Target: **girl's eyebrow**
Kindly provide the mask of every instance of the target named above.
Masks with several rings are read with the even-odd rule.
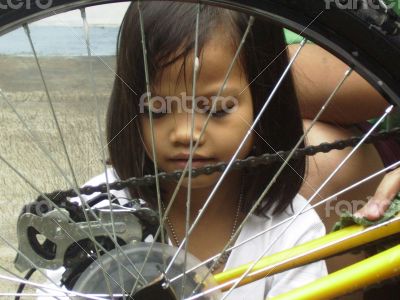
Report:
[[[238,96],[240,92],[240,89],[230,86],[232,87],[227,87],[222,91],[221,96]],[[219,92],[220,88],[221,87],[217,87],[219,88],[211,89],[207,92],[208,91],[200,93],[205,96],[217,96]]]
[[[201,96],[210,97],[214,96],[215,98],[218,94],[220,89],[220,85],[219,84],[216,88],[212,87],[204,91],[198,90],[197,89],[196,96]],[[230,87],[225,87],[220,96],[232,96],[237,97],[240,95],[241,89],[234,86],[228,86]],[[167,95],[164,93],[157,93],[156,91],[152,91],[152,96],[158,96],[163,98],[172,97],[177,97],[179,98],[181,96],[179,92],[177,95],[176,94],[175,96],[173,92],[172,95]]]

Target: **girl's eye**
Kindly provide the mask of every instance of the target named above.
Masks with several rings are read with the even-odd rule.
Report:
[[[152,111],[152,116],[154,119],[158,119],[166,115],[166,113],[162,111],[161,112],[157,111]],[[142,115],[145,117],[149,118],[149,110],[148,106],[143,106],[143,110]]]
[[[212,112],[211,111],[211,116],[216,118],[220,118],[225,116],[229,113],[224,110],[216,110]]]
[[[233,108],[234,107],[226,107],[223,109],[217,109],[211,112],[211,116],[215,118],[221,118],[225,116],[230,114]]]

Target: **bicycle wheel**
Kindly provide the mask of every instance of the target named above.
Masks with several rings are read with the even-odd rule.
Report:
[[[399,63],[396,59],[400,51],[398,40],[396,17],[390,14],[385,14],[383,10],[367,9],[344,10],[334,6],[321,1],[265,1],[259,1],[250,3],[243,1],[205,1],[204,4],[237,10],[254,16],[258,19],[266,19],[270,22],[290,29],[308,38],[333,53],[360,74],[390,102],[397,105],[399,101],[400,88],[398,84],[400,78]],[[36,2],[28,9],[16,9],[9,5],[0,12],[0,31],[4,34],[16,29],[25,24],[44,18],[53,14],[118,1],[53,1],[45,8],[42,3]],[[76,108],[72,109],[69,115],[64,115],[65,121],[72,114],[79,115],[77,130],[82,140],[78,143],[74,137],[63,137],[63,140],[69,140],[69,145],[84,144],[88,149],[78,149],[75,155],[78,159],[82,157],[89,148],[101,149],[105,144],[96,142],[92,145],[84,141],[91,137],[90,130],[87,136],[82,135],[82,127],[91,128],[91,124],[86,123],[88,113],[94,109],[82,105],[79,100],[88,96],[84,94],[77,96]],[[83,183],[95,173],[103,171],[100,164],[93,170],[79,175],[77,180],[74,175],[66,183],[58,179],[37,180],[35,186],[38,185],[42,191],[64,188]],[[100,95],[106,99],[109,92],[108,88],[98,85],[100,80],[112,81],[113,77],[95,77],[96,84],[92,75],[101,69],[97,64],[95,71],[88,69],[86,76],[92,77],[86,87],[94,100]],[[16,98],[12,100],[19,105],[19,109],[26,110],[24,118],[27,122],[30,118],[35,121],[35,114],[41,116],[46,114],[40,103],[33,105],[28,100],[23,102]],[[26,168],[36,170],[47,170],[51,168],[52,162],[46,164],[33,161],[40,149],[35,149],[34,154],[24,155],[25,163],[19,154],[14,162],[24,163]],[[59,96],[59,100],[54,102],[54,106],[58,112],[48,118],[57,118],[61,111],[66,109],[66,101],[56,92],[52,93],[51,88],[47,85],[43,94],[38,92],[36,97],[53,98]],[[47,142],[63,131],[59,129],[59,122],[54,125],[43,124],[49,136],[41,136]],[[60,155],[58,172],[78,167]],[[71,148],[64,147],[62,141],[60,150],[49,145],[45,147],[46,152],[65,153],[73,152]],[[49,83],[46,74],[46,69],[51,61],[40,57],[38,63],[42,67],[44,83]],[[9,149],[2,158],[21,149],[26,144],[13,146],[8,142]],[[14,181],[8,183],[9,179],[4,178],[6,192],[16,190]],[[36,232],[31,230],[29,234],[33,236],[39,243],[41,232]],[[171,225],[166,226],[173,240],[176,236]],[[285,149],[279,148],[274,150],[291,150],[296,144],[292,141]],[[52,254],[42,252],[42,258],[50,260]],[[84,65],[80,62],[72,62],[67,60],[65,64],[74,63],[76,68]],[[35,85],[41,84],[40,73],[33,81]],[[47,247],[43,241],[36,247],[40,249]],[[127,78],[118,73],[117,80],[126,80]],[[20,195],[26,200],[36,197],[29,193],[29,197]],[[125,122],[117,131],[120,132],[129,122]],[[124,179],[129,177],[127,173],[118,174]],[[31,116],[32,106],[39,110]],[[40,175],[35,172],[30,177],[36,179]],[[32,63],[23,58],[21,63],[25,64]],[[3,119],[8,123],[11,118],[7,115]],[[33,28],[31,37],[35,45]],[[159,203],[154,203],[153,207],[161,207]],[[140,234],[131,239],[141,239]],[[187,157],[181,157],[177,160],[187,160]],[[183,246],[182,237],[181,242],[172,241]],[[8,90],[20,88],[16,85]],[[281,49],[274,49],[277,55]],[[101,107],[108,100],[102,100]],[[18,218],[14,212],[11,218]],[[101,266],[97,272],[104,272]],[[104,284],[107,293],[107,279]],[[146,22],[146,14],[141,21]],[[273,78],[276,82],[280,74]],[[117,138],[116,146],[121,143]],[[90,39],[86,39],[84,43],[89,43]],[[38,132],[42,128],[34,127]],[[105,62],[112,63],[112,58]],[[147,80],[142,80],[144,87]],[[94,121],[98,116],[91,116]],[[152,156],[151,149],[147,155]],[[47,181],[55,181],[48,185]],[[124,254],[117,251],[118,256]],[[19,196],[11,195],[12,199]],[[17,124],[22,121],[17,118]],[[135,47],[142,47],[138,43]],[[136,140],[141,142],[137,135]],[[6,93],[7,88],[2,88]],[[54,126],[53,131],[49,127]],[[25,168],[18,166],[20,170]],[[107,240],[113,239],[113,235]],[[266,66],[269,62],[265,60]],[[75,83],[81,79],[77,78]],[[105,241],[102,246],[107,245]],[[236,224],[237,219],[232,223]]]

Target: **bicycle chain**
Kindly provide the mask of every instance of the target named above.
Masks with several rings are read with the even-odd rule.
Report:
[[[347,139],[336,141],[332,143],[322,143],[316,146],[309,146],[302,148],[296,150],[291,159],[298,159],[307,156],[313,156],[319,153],[327,153],[333,150],[341,150],[348,147],[353,147],[359,143],[362,137],[358,136]],[[237,160],[233,162],[231,169],[236,170],[244,168],[252,168],[261,165],[269,165],[286,159],[291,151],[279,151],[273,154],[266,153],[259,156],[252,156],[242,160]],[[120,190],[131,187],[148,186],[155,184],[156,175],[147,175],[139,178],[135,177],[124,180],[116,181],[109,184],[109,190]],[[57,205],[62,204],[68,206],[67,197],[77,197],[78,195],[73,188],[68,190],[60,191],[60,190],[44,194],[38,197],[37,201],[42,201],[47,197],[53,201]],[[391,138],[400,138],[400,126],[388,131],[384,131],[370,135],[363,143],[369,144],[384,140]],[[194,169],[192,171],[192,177],[196,177],[200,175],[209,175],[216,172],[223,172],[226,168],[228,164],[223,162]],[[107,193],[107,185],[104,183],[96,186],[84,186],[78,190],[81,195],[90,195],[96,192]],[[183,171],[176,171],[171,173],[161,172],[158,174],[159,180],[178,180],[182,175]]]

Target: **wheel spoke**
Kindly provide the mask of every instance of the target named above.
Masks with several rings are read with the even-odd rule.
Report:
[[[73,185],[78,192],[78,195],[83,208],[85,201],[81,195],[80,196],[78,185],[75,174],[72,164],[64,139],[54,108],[53,104],[41,66],[33,43],[28,23],[23,26],[27,36],[32,52],[34,56],[35,60],[46,95],[53,119],[56,126],[59,137],[62,144],[63,149],[73,180]],[[88,226],[90,237],[93,241],[95,239],[92,230],[86,210],[83,210],[85,218],[89,226]],[[100,257],[100,253],[97,246],[95,246],[95,250],[98,257]]]
[[[371,180],[376,178],[381,175],[400,166],[400,161],[398,161],[364,178],[341,190],[319,201],[315,204],[307,208],[299,214],[302,215],[313,209],[314,209],[332,200],[336,199],[341,195],[349,191],[366,183]],[[258,233],[226,249],[225,252],[228,253],[235,249],[239,248],[244,245],[258,237],[294,219],[296,217],[294,216],[289,217]],[[192,272],[201,267],[209,264],[209,263],[219,259],[221,254],[218,254],[205,260],[201,263],[186,271],[188,273]],[[181,278],[184,275],[182,274],[170,279],[171,284],[172,283]]]
[[[85,294],[77,292],[70,291],[59,288],[51,287],[43,284],[35,283],[34,282],[18,278],[19,277],[14,277],[2,275],[0,273],[0,279],[6,280],[10,282],[23,283],[23,284],[35,287],[46,290],[46,296],[52,296],[56,297],[61,295],[59,294],[63,294],[68,297],[69,296],[71,297],[78,296],[89,299],[100,300],[104,300],[104,298],[96,297],[97,296],[92,296],[89,294]],[[49,294],[47,290],[54,291],[54,294],[50,293]],[[21,296],[25,296],[22,292]],[[38,296],[36,293],[36,297]]]
[[[304,39],[301,45],[296,53],[283,73],[266,101],[247,132],[245,136],[242,140],[236,151],[229,162],[226,168],[219,179],[217,183],[211,192],[205,203],[193,223],[189,231],[189,236],[193,230],[198,223],[216,192],[218,188],[221,184],[223,180],[232,166],[242,148],[250,135],[253,131],[256,125],[265,111],[269,105],[282,82],[286,76],[301,50],[304,46],[306,41]],[[181,247],[177,249],[177,253],[172,260],[174,260],[181,249]],[[173,265],[171,261],[167,270],[168,271],[170,266]],[[182,242],[181,246],[185,243],[185,238]]]
[[[334,241],[314,248],[305,252],[300,253],[300,254],[277,262],[272,265],[267,265],[263,268],[261,268],[249,274],[247,274],[245,278],[248,276],[258,276],[261,274],[266,277],[285,271],[281,269],[275,273],[275,269],[294,262],[293,267],[294,268],[299,264],[295,261],[301,258],[303,258],[322,250],[324,250],[340,243],[359,238],[367,233],[371,233],[372,231],[386,227],[397,223],[400,217],[396,217],[394,218],[378,224],[372,225],[364,230],[358,231],[350,235],[345,236],[340,239]],[[207,295],[221,289],[224,289],[235,283],[236,279],[232,279],[209,289],[205,291],[190,297],[189,297],[184,300],[193,300]],[[321,258],[313,258],[311,262],[319,260]],[[352,247],[346,249],[344,251],[351,251]],[[338,254],[340,250],[332,254],[334,255]],[[324,256],[328,256],[325,252]]]
[[[151,136],[151,146],[152,156],[156,181],[157,204],[158,208],[159,216],[159,221],[161,229],[161,243],[165,243],[164,226],[162,222],[162,206],[161,199],[159,178],[158,174],[159,174],[157,159],[156,146],[153,122],[153,115],[152,110],[153,106],[153,102],[151,98],[150,80],[148,67],[147,56],[146,37],[144,29],[144,22],[141,7],[140,5],[141,1],[139,0],[137,3],[138,7],[140,24],[141,40],[145,72],[145,76],[147,99],[150,107],[149,112],[149,120]],[[163,254],[164,269],[165,271],[165,258]]]
[[[160,191],[159,176],[157,160],[156,148],[155,143],[155,137],[153,123],[153,115],[152,113],[153,103],[151,95],[150,83],[149,72],[148,68],[147,55],[146,38],[144,28],[144,22],[142,14],[141,5],[140,7],[141,1],[139,0],[137,3],[137,7],[139,14],[139,18],[140,28],[143,59],[145,75],[146,93],[147,103],[149,106],[149,121],[151,136],[151,147],[153,164],[154,168],[154,172],[156,177],[156,185],[157,205],[159,217],[159,228],[158,232],[161,237],[161,243],[166,243],[163,219],[163,209],[161,196]],[[151,246],[148,252],[139,272],[142,273],[144,268],[147,261],[148,256],[152,250]],[[163,263],[163,273],[166,265],[165,259],[165,255],[163,253],[162,257]],[[132,288],[131,293],[136,289],[138,282],[137,279]],[[158,235],[156,235],[153,240],[152,245],[154,244],[158,237]]]
[[[80,200],[82,207],[87,207],[81,211],[83,211],[85,219],[88,225],[89,232],[87,233],[90,240],[94,243],[96,252],[98,257],[100,257],[99,247],[103,251],[108,252],[94,239],[93,233],[87,212],[89,212],[94,219],[100,223],[100,225],[104,230],[108,236],[114,243],[119,251],[122,251],[118,243],[111,233],[106,229],[97,216],[90,208],[80,193],[79,190],[76,179],[68,153],[63,137],[61,129],[59,125],[48,89],[35,48],[32,41],[29,28],[25,23],[24,28],[30,43],[31,49],[34,55],[35,59],[45,90],[49,104],[51,108],[52,115],[59,133],[60,138],[62,142],[64,151],[66,155],[71,172],[73,176],[73,185],[65,175],[64,177],[74,189]],[[137,272],[137,268],[126,254],[123,254],[128,260]],[[35,138],[34,142],[40,145],[39,139],[37,139],[35,134],[30,133]],[[139,274],[140,279],[147,283],[147,281]],[[61,168],[56,164],[57,170],[58,168],[61,172]],[[76,223],[70,219],[75,225]],[[23,118],[19,117],[20,121]],[[10,105],[9,101],[6,102]],[[24,121],[23,124],[27,124]],[[3,92],[2,94],[5,99]],[[16,111],[15,109],[12,110]]]
[[[190,217],[191,211],[191,200],[192,178],[192,164],[194,151],[193,150],[193,142],[195,122],[195,108],[197,107],[196,98],[196,93],[197,75],[198,75],[200,66],[199,65],[198,49],[199,35],[199,27],[200,9],[201,5],[199,2],[197,5],[196,19],[195,32],[195,41],[193,63],[192,97],[191,117],[190,134],[189,158],[188,165],[188,183],[187,194],[186,209],[185,232],[185,236],[187,237],[187,241],[184,248],[184,260],[182,272],[183,272],[182,286],[181,291],[180,298],[183,299],[184,295],[186,280],[187,256],[188,252],[189,238]]]
[[[223,180],[230,168],[233,162],[236,158],[239,152],[247,138],[250,134],[250,129],[246,135],[235,154],[233,156],[225,171],[221,176],[216,185],[213,189],[199,213],[196,217],[188,232],[188,234],[182,241],[175,254],[171,260],[166,270],[166,274],[167,273],[180,252],[185,244],[186,240],[193,230],[199,221],[204,212]],[[250,17],[248,23],[246,30],[238,47],[226,74],[222,85],[218,92],[216,99],[220,97],[226,85],[230,75],[237,60],[240,52],[244,44],[252,26],[254,22],[254,17]],[[215,108],[217,102],[214,102],[200,133],[199,137],[193,149],[194,154],[202,137],[207,127],[209,121],[211,117],[212,112]],[[188,167],[187,163],[182,173],[184,177]],[[172,205],[172,201],[175,199],[171,199],[169,205]],[[178,184],[177,189],[180,188]]]
[[[7,166],[23,180],[33,189],[38,193],[46,200],[60,213],[67,218],[69,222],[74,223],[70,216],[62,210],[48,197],[44,194],[30,181],[23,175],[19,171],[0,155],[0,160],[4,162]],[[40,270],[38,266],[31,261],[25,254],[11,244],[5,239],[1,236],[0,237],[3,241],[19,254],[23,256],[33,267]],[[137,269],[133,263],[127,255],[123,252],[124,255],[132,265],[138,274],[138,281],[142,283],[147,284],[146,279],[139,273]],[[92,242],[107,255],[110,253],[99,243],[93,238]],[[89,237],[89,233],[81,227],[76,227],[83,232]],[[132,277],[136,277],[124,266],[123,267]],[[48,278],[46,274],[43,273],[52,283],[56,285],[51,278]],[[78,241],[75,240],[70,236],[71,239],[73,239],[75,243],[79,245]],[[68,232],[61,227],[61,229],[69,235]],[[115,260],[113,256],[112,257],[117,263],[121,263],[119,261]],[[57,221],[53,219],[53,221],[58,225]],[[103,268],[102,271],[106,272]],[[107,274],[110,278],[112,277]]]
[[[226,85],[230,75],[237,60],[240,52],[244,44],[252,26],[254,22],[254,17],[250,17],[248,23],[246,30],[243,35],[239,45],[235,54],[231,62],[225,75],[223,83],[219,89],[216,98],[218,99],[221,95]],[[178,181],[177,185],[171,197],[165,210],[164,215],[160,224],[164,224],[175,200],[178,192],[188,170],[189,162],[187,162]],[[202,138],[204,134],[212,114],[211,113],[215,108],[216,102],[213,102],[210,111],[205,122],[202,127],[201,131],[197,140],[190,155],[193,155],[197,149],[199,142]],[[159,227],[150,246],[146,256],[144,260],[143,266],[145,265],[148,259],[156,241],[160,234],[160,229]],[[169,265],[170,267],[176,258],[182,248],[177,250],[177,251]],[[180,246],[184,245],[183,240]]]
[[[170,241],[167,236],[166,223],[169,214],[176,198],[183,200],[178,195],[180,188],[187,178],[187,186],[185,206],[186,211],[183,223],[185,235],[181,242],[177,242],[178,247],[177,251],[169,258],[163,253],[161,266],[159,272],[166,275],[171,274],[180,259],[181,252],[184,251],[183,262],[183,266],[179,265],[178,271],[183,271],[180,275],[166,279],[168,284],[176,283],[179,279],[181,285],[176,290],[179,299],[184,299],[190,290],[184,284],[189,282],[189,273],[204,265],[211,266],[205,276],[202,272],[200,283],[196,277],[196,286],[192,294],[187,299],[196,299],[209,294],[213,291],[222,287],[226,287],[227,292],[222,299],[228,298],[234,288],[238,287],[245,277],[255,272],[251,270],[265,254],[269,252],[280,236],[284,235],[287,230],[299,216],[347,192],[352,189],[361,185],[391,169],[400,166],[400,160],[390,166],[380,170],[346,187],[332,195],[317,202],[315,199],[318,196],[322,198],[320,192],[330,183],[332,179],[341,169],[361,146],[379,124],[390,112],[393,106],[389,107],[370,130],[363,137],[346,157],[320,186],[313,187],[302,177],[304,186],[308,185],[312,191],[312,196],[307,199],[307,203],[300,211],[296,211],[294,215],[248,238],[236,244],[237,239],[251,215],[256,209],[270,190],[277,179],[285,169],[290,168],[299,176],[304,176],[294,168],[289,163],[296,151],[304,142],[304,140],[324,112],[353,70],[351,67],[345,74],[343,78],[335,88],[315,117],[295,145],[290,151],[288,155],[280,156],[280,149],[274,149],[273,144],[263,138],[263,135],[258,133],[255,129],[256,124],[264,114],[277,92],[281,84],[289,72],[292,66],[306,42],[305,38],[301,43],[300,47],[283,72],[281,76],[259,112],[256,116],[253,123],[247,122],[248,129],[245,136],[225,167],[212,191],[208,196],[203,206],[192,221],[191,212],[193,208],[192,198],[195,196],[192,190],[192,182],[194,174],[193,169],[193,157],[199,147],[199,142],[206,132],[209,121],[216,104],[216,100],[212,103],[212,107],[200,131],[200,135],[196,142],[195,133],[196,123],[194,102],[196,97],[196,85],[198,77],[199,57],[199,39],[200,15],[202,4],[197,0],[195,4],[197,9],[194,41],[192,91],[192,104],[191,119],[187,118],[186,122],[187,130],[190,125],[190,134],[189,157],[183,170],[176,178],[179,179],[172,192],[171,199],[163,199],[161,191],[162,182],[159,182],[159,178],[163,176],[159,170],[163,166],[157,159],[158,152],[156,146],[159,140],[156,140],[158,132],[154,122],[155,116],[152,109],[154,104],[152,97],[153,90],[151,88],[153,83],[149,71],[149,66],[151,66],[151,62],[148,58],[146,43],[146,35],[150,36],[145,27],[147,20],[143,19],[145,7],[142,1],[137,1],[137,7],[139,15],[139,20],[135,20],[134,25],[140,25],[141,46],[143,55],[145,86],[149,108],[149,126],[150,130],[149,139],[151,142],[151,149],[144,150],[144,154],[151,154],[154,166],[154,175],[157,200],[158,216],[160,225],[152,241],[146,249],[147,252],[143,261],[133,263],[125,251],[121,247],[118,242],[118,238],[116,228],[118,220],[118,213],[125,211],[133,211],[135,210],[121,205],[117,205],[112,202],[110,186],[111,175],[107,171],[106,159],[107,155],[106,149],[109,143],[113,142],[114,138],[136,119],[135,115],[118,134],[106,143],[103,134],[100,110],[99,94],[97,90],[96,80],[93,61],[94,53],[91,48],[91,44],[93,37],[87,20],[86,11],[83,7],[102,4],[103,2],[92,3],[86,0],[82,1],[73,1],[64,7],[59,7],[55,4],[45,12],[39,12],[34,15],[26,12],[26,16],[16,16],[18,22],[14,24],[6,20],[5,21],[11,24],[4,24],[3,15],[0,13],[0,21],[2,21],[1,29],[8,30],[8,25],[12,25],[10,28],[17,24],[22,24],[30,44],[44,90],[43,90],[48,102],[53,121],[58,135],[56,140],[60,139],[62,148],[62,155],[61,162],[66,162],[67,168],[67,172],[61,167],[62,163],[57,163],[55,158],[39,137],[40,133],[30,129],[23,117],[17,112],[16,107],[21,112],[18,105],[9,101],[0,88],[1,96],[16,115],[21,123],[28,131],[29,137],[52,163],[52,167],[60,173],[67,183],[77,195],[74,199],[79,198],[82,212],[86,222],[76,222],[69,216],[65,215],[65,209],[61,208],[53,202],[53,198],[41,191],[46,189],[36,187],[34,181],[20,171],[8,161],[5,157],[7,153],[0,154],[0,161],[4,162],[10,169],[30,187],[39,194],[42,198],[51,203],[54,209],[68,218],[68,222],[78,225],[85,224],[84,227],[77,226],[93,243],[97,258],[101,256],[111,256],[116,261],[117,265],[118,276],[119,283],[114,280],[118,277],[114,273],[114,278],[107,273],[103,259],[94,262],[101,271],[99,276],[103,276],[103,292],[97,294],[93,293],[83,294],[77,292],[69,291],[56,287],[59,283],[52,282],[54,287],[40,284],[25,279],[0,266],[9,276],[0,274],[0,280],[6,280],[11,282],[27,284],[44,292],[47,296],[64,298],[64,294],[68,297],[79,297],[91,299],[101,299],[118,297],[125,299],[133,294],[138,288],[148,284],[147,280],[143,277],[148,273],[145,269],[147,260],[151,257],[154,245],[158,239],[163,243],[167,243]],[[64,11],[68,11],[76,8],[81,11],[82,25],[82,29],[84,33],[84,39],[87,51],[89,81],[92,94],[96,102],[96,117],[98,136],[95,134],[100,143],[100,153],[102,160],[109,207],[105,207],[94,211],[88,204],[85,195],[81,195],[77,179],[78,169],[74,169],[72,162],[72,152],[68,151],[66,143],[68,136],[63,128],[62,117],[58,112],[56,114],[57,103],[52,91],[48,87],[47,79],[43,71],[45,59],[38,57],[34,44],[28,24],[31,20],[35,20],[51,13],[55,14],[55,10]],[[193,238],[191,235],[200,221],[204,216],[206,210],[217,194],[219,189],[231,170],[238,156],[240,151],[251,134],[256,134],[268,145],[272,152],[277,154],[280,158],[278,171],[271,175],[272,178],[256,201],[237,228],[235,223],[234,230],[227,243],[219,253],[194,267],[190,267],[189,252],[189,245],[193,245]],[[200,292],[199,289],[212,272],[215,266],[221,259],[225,255],[255,239],[281,225],[285,225],[280,233],[276,238],[272,239],[271,243],[261,248],[262,255],[257,254],[256,261],[252,262],[249,268],[239,277],[233,281]],[[346,47],[346,41],[336,40],[329,41],[330,36],[324,36],[325,28],[319,32],[318,26],[326,26],[326,29],[332,29],[324,20],[319,20],[306,35],[315,38],[317,44],[321,43],[325,47],[332,50],[339,57],[348,64],[354,67],[357,72],[364,75],[368,80],[376,82],[381,87],[382,93],[393,99],[397,97],[396,92],[390,77],[382,73],[376,63],[381,61],[377,55],[373,54],[373,58],[378,61],[370,64],[364,61],[365,58],[348,52]],[[227,4],[223,1],[211,1],[210,4],[223,7],[230,6],[242,14],[242,12],[256,15],[284,26],[293,29],[301,34],[307,30],[320,16],[324,11],[319,13],[314,11],[308,16],[315,16],[308,26],[304,26],[309,20],[297,20],[294,23],[290,18],[287,20],[284,12],[276,11],[271,12],[255,3],[241,6],[240,1]],[[221,96],[240,53],[253,24],[254,19],[251,15],[248,22],[247,28],[242,37],[229,67],[224,78],[222,85],[218,90],[217,99]],[[108,237],[114,244],[116,249],[111,252],[105,249],[101,242],[96,241],[95,233],[93,228],[100,226]],[[247,78],[249,83],[239,94],[239,97],[266,69],[281,55],[286,54],[287,47],[282,52],[263,69],[255,78]],[[20,250],[10,244],[4,236],[0,235],[0,239],[19,254],[23,256],[36,268],[35,264],[39,265],[34,258],[30,259],[23,254]],[[15,296],[34,297],[38,294],[17,292],[16,293],[4,292],[0,295],[8,297]],[[100,212],[106,211],[110,212],[110,222],[106,224],[101,222]],[[129,294],[124,288],[125,279],[131,275],[132,279],[128,284],[129,288],[133,282],[132,290]],[[74,239],[71,235],[62,225],[53,219],[56,226],[64,231],[65,236],[69,236],[73,241]],[[136,95],[137,95],[119,75],[114,72],[115,80],[118,78]],[[121,258],[127,258],[123,261],[128,261],[133,267],[135,271],[133,272],[125,265]],[[359,45],[360,41],[355,43],[363,52],[369,45]],[[384,4],[382,0],[378,0],[384,10],[388,11],[388,7]],[[76,241],[75,242],[81,251],[86,252],[85,248]],[[281,9],[292,9],[293,7],[288,4],[284,4]],[[52,280],[44,271],[37,268],[48,280]],[[390,66],[383,64],[387,69],[389,75],[393,75],[389,67]],[[94,218],[100,225],[92,225]],[[113,71],[100,57],[98,57],[109,69]],[[316,202],[313,206],[309,205],[312,200]],[[112,281],[119,286],[117,290]],[[91,163],[95,158],[94,156],[92,160],[86,159]],[[243,24],[240,18],[240,29]],[[342,34],[338,31],[338,38]],[[246,122],[245,117],[241,120]],[[386,40],[385,44],[390,44]],[[148,145],[144,143],[144,148]],[[163,252],[166,249],[161,248]],[[187,269],[189,264],[190,269]]]
[[[343,85],[350,75],[353,69],[348,69],[345,73],[343,77],[339,82],[331,94],[325,102],[307,129],[299,139],[286,158],[281,157],[283,163],[277,171],[264,190],[247,214],[234,234],[226,244],[223,249],[218,256],[211,265],[210,270],[217,264],[220,258],[225,254],[227,250],[234,242],[237,238],[242,229],[248,220],[257,208],[261,203],[273,185],[286,167],[288,166],[297,173],[293,167],[289,163],[291,159],[295,153],[302,144],[307,136],[322,114],[326,109],[339,90]],[[199,283],[193,292],[194,294],[200,286],[201,286],[211,273],[212,272],[208,271],[203,278]],[[304,39],[302,43],[293,57],[291,64],[294,63],[300,51],[304,45],[306,41]],[[279,153],[275,150],[268,144],[272,148],[274,152],[278,154]],[[307,181],[303,178],[303,182]],[[317,196],[318,192],[315,191]]]
[[[0,88],[0,94],[5,102],[11,109],[30,136],[31,140],[36,144],[45,155],[53,164],[56,169],[71,186],[73,186],[72,184],[62,169],[59,165],[54,159],[40,140],[36,133],[31,129],[22,117],[18,112],[12,103],[8,99]],[[5,163],[21,178],[26,182],[37,192],[44,198],[50,202],[61,214],[68,218],[70,223],[78,224],[68,216],[64,211],[60,210],[59,206],[42,193],[39,188],[36,187],[23,175],[4,158],[0,156],[0,159]],[[94,219],[99,222],[103,229],[107,235],[113,242],[116,246],[123,254],[128,261],[139,274],[138,269],[128,256],[123,252],[119,245],[108,230],[101,222],[95,213],[89,208],[89,212]],[[79,227],[91,241],[101,248],[102,251],[107,252],[96,240],[91,237],[90,233]],[[141,275],[140,277],[141,281],[148,282]],[[75,194],[79,194],[78,190],[74,188]],[[119,264],[118,260],[115,261]]]
[[[28,257],[18,249],[11,244],[11,243],[7,241],[8,240],[1,235],[0,236],[0,240],[2,240],[6,245],[12,249],[17,253],[23,257],[30,263],[32,267],[36,269],[50,282],[56,286],[57,285],[52,278],[51,278],[42,270]],[[6,269],[2,267],[0,267],[3,269]],[[65,291],[64,294],[67,294]]]
[[[293,223],[300,214],[302,212],[303,212],[310,203],[318,194],[329,182],[337,173],[342,167],[359,148],[364,142],[367,138],[376,128],[384,119],[390,112],[394,106],[390,106],[374,125],[372,127],[352,150],[342,161],[328,177],[320,186],[314,194],[308,199],[306,204],[302,208],[301,210],[294,215],[294,217],[280,233],[276,237],[266,249],[261,256],[257,258],[255,262],[251,264],[244,274],[240,278],[236,280],[234,284],[224,296],[221,300],[224,300],[237,286],[251,271],[255,265],[271,248],[276,242],[286,231]]]
[[[150,129],[151,141],[151,150],[154,169],[156,184],[157,205],[159,217],[159,227],[151,245],[141,267],[139,272],[142,273],[144,269],[154,244],[160,235],[161,243],[166,243],[165,236],[164,224],[165,220],[163,213],[163,207],[160,190],[159,175],[157,160],[156,146],[153,122],[153,103],[151,93],[149,73],[148,67],[147,56],[146,37],[144,29],[144,22],[141,7],[141,1],[139,0],[137,3],[137,8],[139,13],[139,17],[141,40],[143,57],[145,76],[146,91],[146,95],[147,103],[149,107],[148,112]],[[163,253],[162,257],[163,263],[163,273],[166,267],[165,255]],[[138,281],[136,281],[132,288],[131,294],[136,289]]]
[[[87,19],[85,7],[80,10],[81,14],[83,28],[86,44],[87,52],[87,56],[89,60],[89,77],[91,89],[94,96],[96,100],[96,119],[99,135],[98,137],[99,139],[100,150],[106,182],[107,194],[110,212],[112,232],[113,239],[116,243],[114,243],[115,247],[117,250],[117,261],[120,262],[121,251],[119,247],[117,247],[117,239],[115,228],[115,223],[114,219],[113,206],[111,198],[110,188],[105,155],[104,139],[103,134],[100,118],[100,109],[99,98],[96,92],[97,91],[93,68],[91,49],[90,40],[90,36],[89,25]],[[124,295],[123,298],[125,300],[125,294],[124,281],[121,269],[121,264],[118,262],[117,266],[119,278],[121,289],[121,293]],[[109,287],[110,297],[114,295]],[[110,286],[109,280],[105,277],[108,286]],[[102,264],[101,268],[104,273],[104,267]]]
[[[65,142],[64,137],[55,112],[53,104],[45,78],[34,46],[28,24],[25,24],[23,27],[28,38],[31,49],[34,56],[35,60],[40,76],[45,92],[54,122],[56,126],[59,137],[62,144],[63,149],[73,180],[74,185],[77,189],[78,186],[75,174],[70,157]]]

